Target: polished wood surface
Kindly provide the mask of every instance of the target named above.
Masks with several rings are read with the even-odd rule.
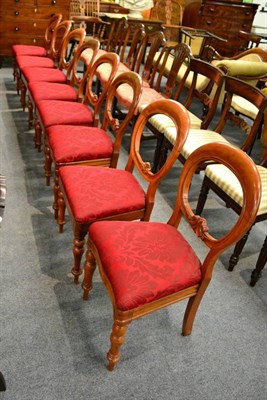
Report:
[[[187,222],[198,239],[202,241],[204,246],[207,246],[207,254],[201,266],[201,278],[198,284],[192,284],[183,289],[172,290],[170,294],[155,299],[149,300],[144,304],[133,306],[127,310],[122,310],[117,302],[113,286],[105,267],[105,261],[93,239],[88,239],[88,248],[84,270],[85,272],[83,285],[85,301],[88,297],[88,293],[92,288],[92,278],[97,264],[99,268],[100,275],[110,297],[113,307],[113,324],[110,339],[111,345],[107,356],[108,364],[107,368],[112,371],[121,358],[120,349],[124,342],[128,327],[132,321],[182,300],[188,300],[187,306],[184,315],[182,334],[186,336],[191,334],[195,317],[199,306],[212,277],[214,266],[219,256],[229,247],[239,240],[250,227],[255,217],[260,200],[260,181],[255,165],[247,155],[235,147],[221,144],[209,144],[199,149],[190,156],[181,173],[175,207],[168,224],[177,227],[182,219]],[[210,160],[227,165],[238,178],[243,188],[245,200],[242,209],[242,213],[229,232],[219,238],[214,237],[209,231],[207,221],[192,210],[189,200],[189,192],[193,176],[202,164]],[[136,254],[132,254],[128,262],[126,258],[121,263],[121,267],[125,274],[132,272]],[[166,257],[162,256],[162,261],[160,266],[164,269],[170,249],[166,248]],[[122,240],[116,244],[116,255],[125,244]],[[108,270],[116,269],[116,261],[111,259]],[[138,252],[139,240],[135,243],[133,238],[132,240],[136,247],[137,259],[140,264]],[[124,290],[131,297],[130,287],[135,287],[130,285]],[[151,282],[154,278],[154,269],[151,273]],[[145,256],[144,257],[144,268],[146,267]],[[183,267],[188,268],[185,261]],[[154,237],[151,245],[155,244]],[[179,246],[179,240],[176,245]]]
[[[183,25],[193,27],[204,29],[224,39],[228,39],[226,43],[222,43],[210,41],[210,43],[218,52],[224,56],[232,56],[237,53],[238,53],[240,45],[240,39],[237,32],[241,31],[250,32],[255,14],[259,4],[250,3],[234,2],[215,0],[203,0],[202,3],[197,2],[191,3],[185,7],[183,19]]]
[[[44,46],[44,35],[49,20],[54,13],[61,13],[63,16],[63,20],[69,18],[69,0],[0,0],[0,57],[7,56],[12,56],[12,50],[11,46],[15,44],[20,44]]]

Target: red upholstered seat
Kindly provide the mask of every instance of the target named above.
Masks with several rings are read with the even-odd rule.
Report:
[[[41,82],[33,81],[35,82],[30,82],[28,86],[28,90],[30,94],[34,100],[36,105],[37,105],[40,100],[52,100],[54,99],[66,101],[77,101],[77,92],[73,87],[68,84],[57,83],[53,82]]]
[[[93,55],[93,51],[91,49],[87,49],[83,51],[80,58],[82,62],[86,65],[90,65],[90,64],[92,60]],[[106,51],[102,49],[99,49],[94,59],[95,60],[104,54],[106,54]]]
[[[49,140],[50,149],[52,150],[53,154],[54,162],[59,163],[69,163],[77,161],[110,158],[112,157],[113,149],[113,143],[111,139],[103,129],[92,127],[78,126],[56,125],[47,129],[46,133]]]
[[[47,55],[47,50],[43,47],[39,46],[23,45],[13,45],[12,47],[13,53],[17,56],[31,56],[46,57]]]
[[[98,219],[105,218],[116,215],[145,208],[145,193],[141,186],[133,175],[128,171],[110,168],[78,166],[64,166],[59,169],[60,178],[66,196],[69,200],[69,205],[72,211],[75,221],[82,223],[92,222]]]
[[[17,56],[16,58],[16,62],[19,69],[21,70],[25,67],[35,67],[50,68],[54,68],[55,66],[54,61],[51,59],[47,57],[26,56]]]
[[[112,287],[118,309],[124,311],[138,307],[192,286],[199,283],[201,279],[201,264],[193,249],[175,227],[163,223],[151,222],[105,221],[92,224],[89,230],[89,236],[96,246],[101,259],[103,269]]]
[[[107,354],[108,367],[111,371],[121,358],[120,349],[124,342],[129,325],[135,320],[163,308],[181,301],[188,300],[183,319],[182,335],[190,335],[198,308],[211,280],[215,264],[224,251],[238,241],[253,223],[260,203],[261,195],[260,179],[255,164],[244,152],[236,147],[225,144],[210,143],[199,148],[189,156],[179,177],[176,200],[172,214],[167,223],[155,222],[136,222],[127,220],[107,221],[96,221],[88,228],[88,240],[83,283],[83,298],[87,301],[89,292],[93,289],[93,276],[97,265],[99,269],[99,274],[106,288],[112,304],[113,312],[113,323],[110,338],[110,348]],[[209,228],[208,221],[195,213],[191,207],[194,196],[191,191],[194,176],[202,164],[211,161],[225,166],[234,174],[243,190],[244,200],[240,214],[227,232],[223,233]],[[184,223],[188,223],[188,229],[184,229]],[[152,103],[147,109],[154,107]],[[81,250],[76,246],[75,251]],[[188,233],[188,239],[184,238]],[[181,230],[181,220],[183,225]]]
[[[103,85],[105,85],[109,77],[110,73],[110,69],[103,65],[98,69],[97,74],[98,79],[100,80]],[[122,73],[127,72],[131,71],[130,70],[126,65],[121,62],[120,63],[118,69],[115,76],[116,77]],[[145,88],[149,88],[150,86],[148,82],[147,81],[143,79],[142,82],[143,87]]]
[[[163,99],[164,97],[154,89],[148,87],[144,87],[142,92],[141,97],[135,111],[135,114],[138,114],[139,108],[140,106],[145,104],[149,104],[157,100]],[[132,95],[132,93],[128,85],[124,84],[126,85],[121,85],[118,89],[118,100],[119,104],[128,109],[131,103]]]
[[[28,82],[39,81],[50,82],[65,83],[67,79],[65,74],[62,71],[55,68],[35,67],[24,67],[22,71],[24,76],[27,81]]]
[[[93,126],[93,114],[87,105],[81,103],[75,102],[69,102],[57,100],[43,100],[38,103],[38,112],[41,120],[44,127],[48,127],[54,125],[80,125]]]

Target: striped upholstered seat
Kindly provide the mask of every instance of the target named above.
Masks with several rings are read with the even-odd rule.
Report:
[[[205,173],[207,177],[211,180],[221,189],[237,203],[242,207],[243,199],[243,194],[241,186],[238,180],[234,174],[225,166],[220,164],[212,165],[207,167]],[[259,173],[261,181],[262,187],[262,193],[261,200],[257,215],[261,215],[267,212],[267,168],[257,165],[257,169]]]

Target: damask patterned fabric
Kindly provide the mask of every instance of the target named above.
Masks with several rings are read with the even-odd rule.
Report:
[[[113,142],[107,133],[102,129],[93,127],[61,125],[57,125],[49,127],[46,132],[49,139],[50,148],[52,150],[55,162],[60,163],[67,163],[77,161],[89,160],[105,158],[111,158],[113,151]]]
[[[151,88],[145,88],[144,87],[138,104],[135,111],[135,114],[138,114],[140,106],[143,104],[149,104],[157,100],[163,99],[163,97],[160,93],[155,90]],[[131,105],[133,96],[133,92],[131,88],[127,84],[123,84],[117,89],[118,99],[119,104],[120,104],[127,109],[129,109]]]
[[[46,57],[26,56],[17,56],[16,61],[17,64],[20,69],[26,67],[37,67],[54,68],[54,63],[51,58]]]
[[[80,58],[83,63],[88,66],[90,63],[92,59],[93,53],[92,49],[88,48],[89,49],[84,50],[81,55]],[[99,49],[95,57],[95,59],[94,61],[100,57],[101,56],[107,53],[106,52],[106,51],[102,49]]]
[[[87,105],[76,102],[69,102],[57,100],[43,100],[38,103],[38,108],[41,119],[44,126],[47,127],[54,125],[78,125],[93,126],[93,114]]]
[[[104,86],[108,82],[110,75],[111,70],[111,66],[106,64],[102,64],[104,65],[100,65],[96,72],[96,75],[98,79],[99,79]],[[119,63],[118,69],[115,75],[114,79],[122,73],[131,71],[130,70],[130,69],[126,67],[123,63]]]
[[[67,84],[48,82],[29,82],[28,89],[31,94],[36,104],[41,100],[54,100],[52,99],[67,101],[77,101],[77,93],[75,89],[71,86]]]
[[[225,166],[220,164],[209,165],[205,171],[206,175],[229,196],[237,203],[242,207],[243,201],[243,192],[239,181],[235,175]],[[267,168],[257,165],[257,169],[259,173],[262,186],[262,193],[260,205],[258,210],[257,215],[261,215],[267,212]]]
[[[76,221],[83,223],[89,223],[99,219],[117,215],[132,211],[143,209],[145,206],[145,195],[144,191],[132,174],[124,170],[103,167],[69,166],[59,168],[59,174],[71,209]]]
[[[93,223],[89,230],[89,236],[96,246],[100,257],[103,268],[112,286],[117,306],[122,311],[133,309],[199,283],[201,279],[201,264],[194,251],[182,235],[173,227],[166,224],[155,222],[106,221]]]
[[[13,52],[15,55],[32,56],[38,56],[43,57],[47,56],[47,52],[45,48],[40,46],[22,45],[13,45],[12,48]]]
[[[49,82],[66,83],[67,79],[65,74],[62,71],[55,68],[30,67],[23,67],[22,72],[27,82],[40,81]]]

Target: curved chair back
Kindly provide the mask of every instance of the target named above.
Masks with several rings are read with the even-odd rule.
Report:
[[[118,69],[119,63],[120,62],[119,57],[116,53],[106,53],[97,58],[93,64],[91,68],[88,67],[84,75],[84,79],[83,84],[79,86],[78,97],[83,98],[82,103],[90,105],[94,108],[94,126],[98,126],[102,104],[106,97],[109,88],[113,80]],[[98,69],[103,68],[110,71],[109,79],[106,84],[99,93],[97,87],[96,82],[98,78]]]

